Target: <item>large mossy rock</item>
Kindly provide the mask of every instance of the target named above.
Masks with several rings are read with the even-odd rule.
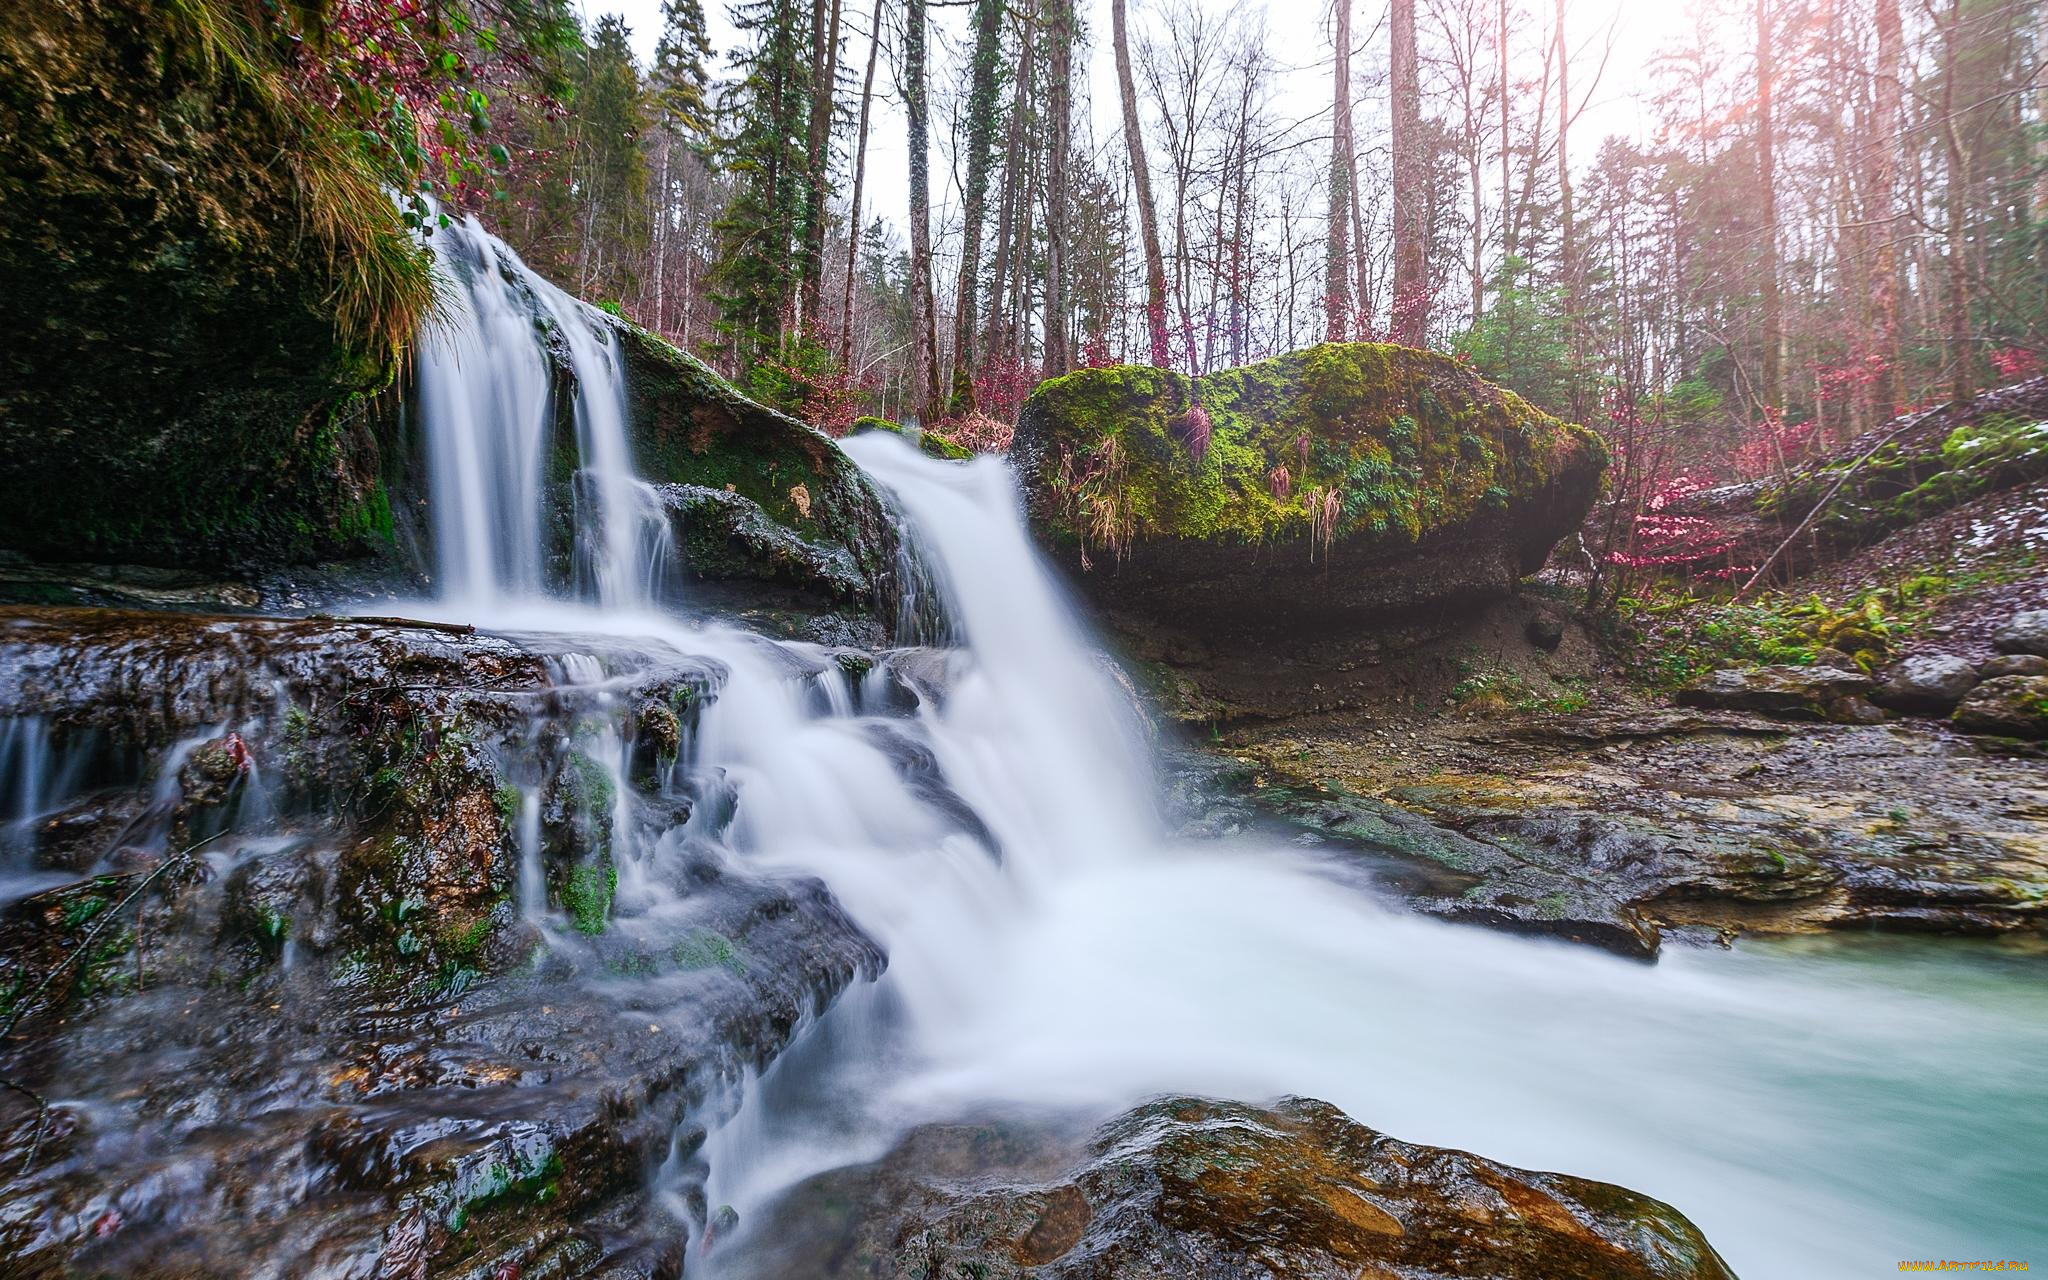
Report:
[[[698,602],[757,615],[759,623],[809,613],[834,612],[852,626],[853,634],[828,638],[885,641],[897,637],[905,571],[915,571],[904,554],[900,528],[876,487],[831,439],[813,427],[749,399],[702,362],[636,325],[613,318],[610,325],[623,353],[635,467],[642,477],[665,487],[662,496],[682,553],[682,571],[697,588]],[[573,447],[573,425],[565,421],[556,436]]]
[[[383,455],[364,397],[392,379],[391,325],[429,298],[429,270],[386,194],[283,90],[271,53],[231,6],[158,0],[74,0],[0,5],[0,534],[0,547],[44,558],[214,569],[365,552],[393,537]]]
[[[1426,607],[1469,604],[1509,593],[1583,517],[1598,488],[1607,453],[1595,433],[1548,416],[1443,356],[1386,344],[1329,344],[1196,379],[1159,369],[1124,367],[1082,370],[1040,386],[1022,410],[1014,452],[1024,476],[1034,528],[1079,574],[1085,590],[1114,607],[1196,633],[1227,631],[1244,622],[1343,625]]]
[[[1515,1169],[1465,1152],[1405,1143],[1364,1127],[1325,1102],[1290,1098],[1269,1109],[1194,1098],[1167,1098],[1143,1105],[1106,1124],[1078,1154],[1031,1134],[994,1126],[936,1126],[915,1131],[878,1165],[823,1175],[799,1187],[764,1234],[760,1274],[872,1280],[956,1275],[998,1280],[1153,1280],[1332,1280],[1384,1276],[1421,1280],[1487,1277],[1493,1280],[1730,1280],[1732,1272],[1679,1210],[1617,1186],[1569,1176]]]

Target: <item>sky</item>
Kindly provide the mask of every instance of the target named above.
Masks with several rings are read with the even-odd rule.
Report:
[[[1591,161],[1603,137],[1614,134],[1649,143],[1648,70],[1658,51],[1690,31],[1695,7],[1691,0],[1566,0],[1566,22],[1574,49],[1573,76],[1589,75],[1597,48],[1612,38],[1613,51],[1602,79],[1575,127],[1574,168]],[[1328,111],[1332,12],[1329,0],[1198,0],[1188,0],[1213,14],[1263,8],[1275,55],[1288,65],[1275,88],[1274,112],[1285,119],[1306,118]],[[899,230],[908,224],[906,125],[885,52],[878,71],[868,150],[867,217],[877,213]],[[1120,129],[1107,0],[1077,0],[1076,9],[1089,36],[1090,109],[1096,138],[1115,140]],[[608,12],[625,18],[642,65],[650,62],[661,24],[661,0],[580,0],[587,25]],[[935,69],[942,75],[964,61],[969,7],[933,9]],[[1386,7],[1374,0],[1355,0],[1354,32],[1368,61],[1384,61]],[[856,79],[865,65],[871,0],[843,0],[847,42],[841,58],[849,59]],[[1544,14],[1510,35],[1517,55],[1535,56],[1549,36],[1549,0],[1524,0]],[[721,0],[704,0],[718,67],[738,39]],[[1133,47],[1149,32],[1165,30],[1163,0],[1129,0]],[[953,193],[933,192],[940,216]],[[934,180],[941,181],[945,171],[935,155]],[[934,146],[942,128],[934,112]],[[1574,98],[1585,92],[1583,84],[1573,84]]]

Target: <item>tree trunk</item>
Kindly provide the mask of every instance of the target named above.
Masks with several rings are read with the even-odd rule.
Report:
[[[842,310],[844,319],[840,340],[840,366],[850,370],[852,357],[854,284],[857,274],[865,162],[873,87],[877,66],[881,32],[880,23],[884,0],[875,0],[871,26],[871,45],[864,76],[857,132],[848,231],[847,266]]]
[[[1901,365],[1897,199],[1898,159],[1904,136],[1902,69],[1903,37],[1899,0],[1876,0],[1878,66],[1874,89],[1875,123],[1868,213],[1873,241],[1872,275],[1873,343],[1883,366],[1873,398],[1879,421],[1893,417],[1903,399],[1903,371]]]
[[[1017,345],[1006,302],[1013,256],[1013,238],[1017,229],[1017,207],[1023,193],[1019,189],[1026,142],[1024,123],[1032,99],[1037,39],[1036,12],[1026,15],[1022,36],[1022,67],[1016,79],[1006,136],[1003,176],[998,203],[998,221],[983,341],[984,360],[1015,352]],[[1021,255],[1028,262],[1028,240]]]
[[[911,290],[914,393],[919,423],[936,423],[941,404],[935,306],[932,277],[929,178],[928,106],[926,92],[926,0],[907,0],[904,95],[908,121],[911,240]]]
[[[1068,190],[1067,162],[1070,147],[1072,19],[1069,0],[1052,0],[1049,59],[1046,266],[1044,314],[1044,375],[1051,378],[1066,373],[1070,367],[1066,294]]]
[[[812,90],[808,126],[806,183],[798,316],[799,332],[818,329],[822,320],[820,296],[823,276],[827,184],[829,177],[834,87],[842,0],[826,0],[812,0]]]
[[[1350,283],[1351,257],[1349,242],[1352,190],[1352,118],[1350,96],[1351,0],[1335,0],[1332,156],[1329,169],[1329,209],[1325,309],[1325,339],[1339,342],[1350,335],[1352,310]]]
[[[1783,331],[1777,249],[1778,224],[1775,195],[1775,136],[1773,114],[1774,56],[1771,0],[1756,0],[1757,142],[1761,232],[1762,374],[1762,404],[1766,414],[1775,415],[1783,408],[1782,357]]]
[[[973,412],[976,406],[973,385],[976,328],[979,315],[982,239],[993,153],[998,65],[1001,53],[1001,24],[1005,0],[977,0],[966,122],[967,162],[963,191],[962,242],[954,318],[954,357],[948,408],[954,416]]]
[[[1126,145],[1128,150],[1147,274],[1147,321],[1152,365],[1165,369],[1171,361],[1167,326],[1165,270],[1152,199],[1150,178],[1139,117],[1127,37],[1126,0],[1111,0],[1114,54],[1118,80]]]
[[[1421,128],[1419,71],[1414,0],[1392,0],[1390,81],[1392,104],[1392,148],[1394,269],[1393,273],[1390,333],[1394,342],[1420,347],[1426,340],[1429,304],[1427,276],[1427,248],[1428,175]]]
[[[1942,126],[1945,141],[1948,275],[1947,324],[1950,339],[1951,395],[1956,406],[1966,404],[1975,394],[1969,318],[1971,285],[1969,279],[1967,245],[1967,211],[1971,181],[1970,154],[1963,141],[1964,122],[1958,118],[1959,107],[1956,81],[1962,71],[1963,49],[1964,0],[1951,0],[1944,36],[1944,60]]]
[[[1570,377],[1570,412],[1573,420],[1584,420],[1586,413],[1581,372],[1583,355],[1579,255],[1568,141],[1571,112],[1569,86],[1569,49],[1566,30],[1566,0],[1556,0],[1555,53],[1559,94],[1557,126],[1557,152],[1561,229],[1560,262],[1564,285],[1567,366]]]

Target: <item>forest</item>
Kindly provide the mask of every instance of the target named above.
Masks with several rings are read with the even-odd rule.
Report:
[[[1087,364],[1141,362],[1198,375],[1328,340],[1391,339],[1452,352],[1487,378],[1624,443],[1648,490],[1678,477],[1762,476],[1913,409],[2038,372],[2048,285],[2037,263],[2048,206],[2048,89],[2039,73],[2048,36],[2034,6],[2004,0],[1697,3],[1648,65],[1615,66],[1612,15],[1575,27],[1569,7],[1474,0],[1399,0],[1386,14],[1325,7],[1307,72],[1297,12],[1211,11],[1184,1],[1139,9],[982,0],[944,54],[933,47],[926,4],[807,5],[788,0],[735,7],[739,45],[714,56],[699,4],[668,3],[654,65],[635,64],[621,19],[608,15],[559,49],[566,80],[553,92],[514,95],[503,129],[513,157],[501,186],[462,190],[530,260],[715,363],[768,400],[842,428],[867,410],[939,426],[1010,416],[1035,382]],[[877,215],[865,159],[882,103],[909,128],[908,228]],[[1596,133],[1581,117],[1627,78],[1653,116],[1639,141]],[[1313,106],[1274,88],[1283,66],[1325,87]],[[1092,62],[1112,61],[1118,103],[1089,100]]]

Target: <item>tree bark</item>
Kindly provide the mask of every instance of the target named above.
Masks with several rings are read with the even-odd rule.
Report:
[[[929,178],[929,128],[926,90],[927,68],[926,0],[907,0],[904,92],[908,121],[911,239],[911,295],[914,386],[920,423],[936,423],[941,404],[935,306],[932,277]]]
[[[798,321],[799,332],[817,328],[822,320],[820,296],[823,282],[826,194],[829,177],[831,131],[842,0],[816,0],[812,3],[812,91],[808,124],[806,185]]]
[[[966,123],[967,161],[963,192],[962,243],[954,317],[954,357],[948,408],[953,415],[972,413],[976,407],[973,380],[976,330],[979,314],[982,239],[993,156],[993,134],[1004,0],[977,0]]]
[[[1329,215],[1325,307],[1325,339],[1339,342],[1350,335],[1352,311],[1350,283],[1351,255],[1349,240],[1352,192],[1352,117],[1350,97],[1351,0],[1335,0],[1332,155],[1329,170]]]
[[[1132,72],[1127,33],[1126,0],[1111,0],[1114,55],[1118,79],[1126,146],[1128,151],[1147,274],[1147,321],[1152,365],[1165,369],[1171,361],[1168,335],[1165,273]]]
[[[1052,0],[1049,56],[1047,198],[1047,258],[1044,311],[1044,373],[1048,378],[1064,374],[1070,367],[1066,289],[1068,246],[1068,160],[1071,120],[1071,70],[1073,29],[1070,0]]]
[[[852,359],[854,282],[857,273],[865,163],[873,86],[876,73],[881,34],[880,25],[884,0],[875,0],[871,26],[870,50],[864,76],[857,131],[848,233],[847,266],[842,310],[844,319],[839,346],[841,368],[850,368]]]
[[[1419,347],[1426,341],[1429,306],[1427,275],[1427,211],[1429,206],[1427,162],[1423,153],[1414,0],[1393,0],[1390,13],[1391,39],[1392,158],[1394,262],[1390,332],[1394,342]]]
[[[1874,396],[1877,418],[1888,421],[1903,400],[1903,372],[1901,366],[1897,200],[1898,160],[1904,136],[1902,69],[1903,35],[1899,0],[1876,0],[1877,74],[1874,87],[1875,121],[1868,218],[1873,239],[1872,284],[1873,332],[1870,338],[1883,365]]]
[[[1774,415],[1783,409],[1782,353],[1783,333],[1777,241],[1778,227],[1775,193],[1775,135],[1773,113],[1775,67],[1771,0],[1756,0],[1757,119],[1757,147],[1761,237],[1762,397],[1766,413]]]

